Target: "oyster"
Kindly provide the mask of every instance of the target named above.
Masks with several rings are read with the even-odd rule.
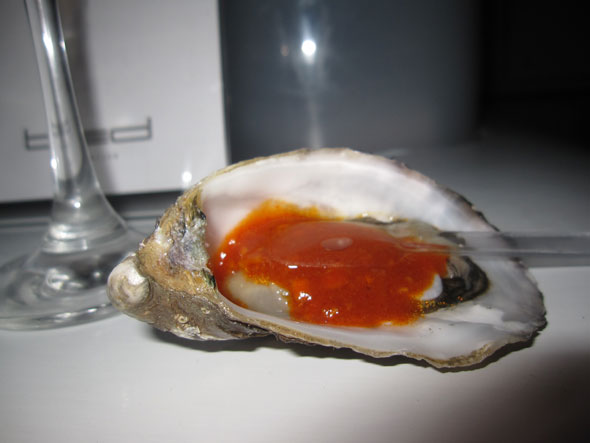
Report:
[[[298,150],[297,151],[238,163],[213,174],[185,192],[162,216],[153,234],[143,241],[138,250],[115,268],[109,277],[108,294],[115,307],[133,317],[185,338],[222,340],[273,334],[282,339],[336,347],[346,347],[374,357],[401,355],[424,360],[437,367],[467,366],[480,362],[506,344],[527,340],[545,324],[545,311],[541,294],[521,263],[509,259],[479,260],[449,255],[445,274],[433,279],[421,298],[421,315],[409,322],[372,326],[317,324],[290,318],[288,314],[265,307],[266,302],[244,302],[239,293],[272,294],[288,297],[284,289],[265,284],[237,282],[233,301],[219,292],[210,261],[211,251],[216,250],[230,232],[265,201],[279,200],[303,208],[313,208],[341,219],[388,230],[391,236],[410,237],[444,246],[449,240],[440,236],[439,231],[488,231],[494,229],[465,199],[395,161],[346,149]]]

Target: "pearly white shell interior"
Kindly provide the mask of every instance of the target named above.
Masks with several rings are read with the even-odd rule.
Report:
[[[335,211],[345,217],[369,216],[382,220],[401,218],[414,219],[429,223],[443,230],[483,231],[494,229],[461,198],[419,174],[389,160],[348,150],[295,151],[297,152],[257,160],[209,178],[202,185],[202,204],[208,223],[209,238],[214,246],[246,215],[264,200],[275,198],[305,206],[312,205]],[[488,260],[477,262],[490,279],[490,289],[484,294],[469,302],[429,314],[414,324],[407,326],[391,326],[371,329],[331,327],[301,323],[278,318],[241,308],[228,302],[235,312],[255,324],[274,324],[282,333],[294,331],[294,336],[305,335],[310,341],[327,342],[382,353],[419,355],[438,360],[446,360],[467,355],[483,348],[496,349],[504,344],[525,339],[544,323],[544,306],[536,285],[519,264],[508,260]]]
[[[299,151],[281,156],[263,158],[225,173],[213,176],[203,183],[202,200],[204,211],[214,232],[213,238],[218,241],[250,211],[264,200],[271,198],[277,198],[304,206],[309,205],[335,209],[345,217],[354,217],[367,214],[381,220],[387,220],[398,217],[422,220],[444,229],[489,230],[490,226],[474,214],[470,206],[462,202],[458,203],[456,194],[450,193],[419,174],[386,159],[347,150],[320,150],[316,151]]]

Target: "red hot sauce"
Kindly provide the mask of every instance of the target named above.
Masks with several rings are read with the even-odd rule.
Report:
[[[274,283],[289,292],[288,300],[291,319],[310,323],[346,326],[375,327],[385,324],[403,325],[413,322],[422,315],[420,296],[432,285],[436,275],[445,276],[448,255],[441,253],[412,252],[400,246],[402,242],[416,242],[411,238],[397,238],[370,224],[322,217],[319,211],[313,208],[301,208],[285,203],[269,200],[253,211],[229,233],[216,251],[212,253],[209,265],[216,279],[220,292],[233,302],[247,308],[228,291],[226,282],[233,274],[240,271],[252,282],[262,284]]]

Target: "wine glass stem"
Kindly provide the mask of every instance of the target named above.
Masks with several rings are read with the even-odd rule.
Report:
[[[91,161],[78,111],[68,63],[58,7],[56,0],[25,0],[34,43],[37,62],[39,68],[47,121],[54,188],[53,204],[50,224],[42,246],[46,252],[65,253],[74,252],[87,249],[124,234],[126,229],[123,221],[114,211],[104,196],[100,187]]]

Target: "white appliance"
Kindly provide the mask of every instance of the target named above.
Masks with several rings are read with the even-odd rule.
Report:
[[[218,9],[216,0],[184,1],[126,0],[60,1],[66,45],[81,115],[91,153],[100,181],[106,194],[130,194],[183,189],[193,182],[227,163],[224,123]],[[0,106],[0,202],[21,201],[50,198],[52,190],[47,142],[47,131],[39,77],[24,2],[20,0],[7,0],[0,3]]]

